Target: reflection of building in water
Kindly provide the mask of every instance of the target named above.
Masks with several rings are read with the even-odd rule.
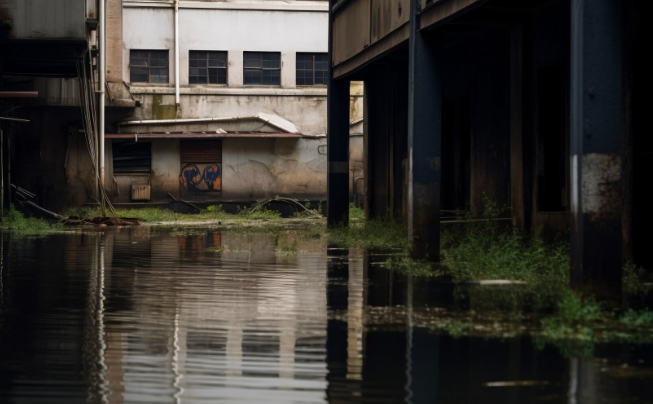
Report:
[[[326,338],[326,266],[323,258],[309,254],[280,258],[275,255],[275,240],[269,236],[243,236],[235,234],[211,232],[192,235],[182,234],[175,236],[151,234],[130,231],[114,233],[108,236],[113,247],[113,264],[106,276],[132,284],[131,304],[125,309],[107,313],[107,334],[111,337],[107,351],[109,385],[112,391],[111,402],[126,402],[131,402],[146,398],[163,402],[232,402],[237,399],[246,402],[323,402],[326,388],[326,366],[324,362]],[[138,245],[141,252],[149,253],[150,259],[135,266],[121,259],[123,251]],[[316,246],[307,245],[309,251]]]

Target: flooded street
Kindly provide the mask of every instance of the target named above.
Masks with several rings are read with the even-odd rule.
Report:
[[[361,250],[328,249],[324,238],[302,236],[291,229],[281,235],[223,230],[142,226],[137,228],[29,237],[3,231],[0,290],[0,403],[497,403],[653,403],[653,348],[649,345],[597,344],[587,356],[568,355],[562,347],[537,343],[529,337],[457,337],[432,331],[427,325],[438,321],[442,311],[460,307],[453,296],[462,293],[454,285],[395,273],[373,263],[378,260]],[[468,301],[467,309],[480,310]]]

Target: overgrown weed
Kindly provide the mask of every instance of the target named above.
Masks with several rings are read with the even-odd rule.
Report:
[[[408,248],[408,244],[405,224],[394,219],[391,215],[388,214],[382,218],[377,218],[365,221],[362,223],[352,223],[348,226],[339,226],[328,229],[327,236],[327,242],[330,246],[345,248],[359,248],[375,250],[397,250],[401,252]]]
[[[31,217],[26,217],[12,204],[9,209],[0,225],[1,228],[10,229],[25,235],[29,235],[44,234],[48,232],[61,229],[63,225],[57,223],[50,225],[48,221],[44,219]]]
[[[365,215],[363,209],[356,207],[353,202],[352,204],[350,201],[349,206],[349,218],[355,220],[363,220],[365,219]]]

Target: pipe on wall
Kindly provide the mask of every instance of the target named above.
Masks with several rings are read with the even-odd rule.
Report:
[[[106,0],[99,0],[99,11],[98,16],[100,29],[99,48],[99,70],[98,74],[99,114],[98,124],[99,162],[99,180],[101,187],[104,187],[105,159],[105,97],[106,75]]]
[[[180,89],[179,76],[180,78],[179,69],[179,63],[180,59],[179,50],[179,0],[174,0],[174,25],[175,47],[175,103],[177,107],[179,107],[180,101]]]

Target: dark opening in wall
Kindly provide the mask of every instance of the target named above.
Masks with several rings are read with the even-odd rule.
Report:
[[[151,169],[151,142],[130,142],[128,143],[113,143],[113,169],[114,173],[150,173]]]
[[[469,96],[448,100],[443,103],[442,140],[442,188],[441,197],[442,209],[449,210],[469,208],[470,200],[470,188],[471,184],[470,169],[470,117],[471,104]]]
[[[563,66],[558,65],[539,68],[537,74],[537,196],[538,210],[542,212],[555,212],[566,211],[567,203],[567,152],[568,148],[567,99],[567,69]]]

